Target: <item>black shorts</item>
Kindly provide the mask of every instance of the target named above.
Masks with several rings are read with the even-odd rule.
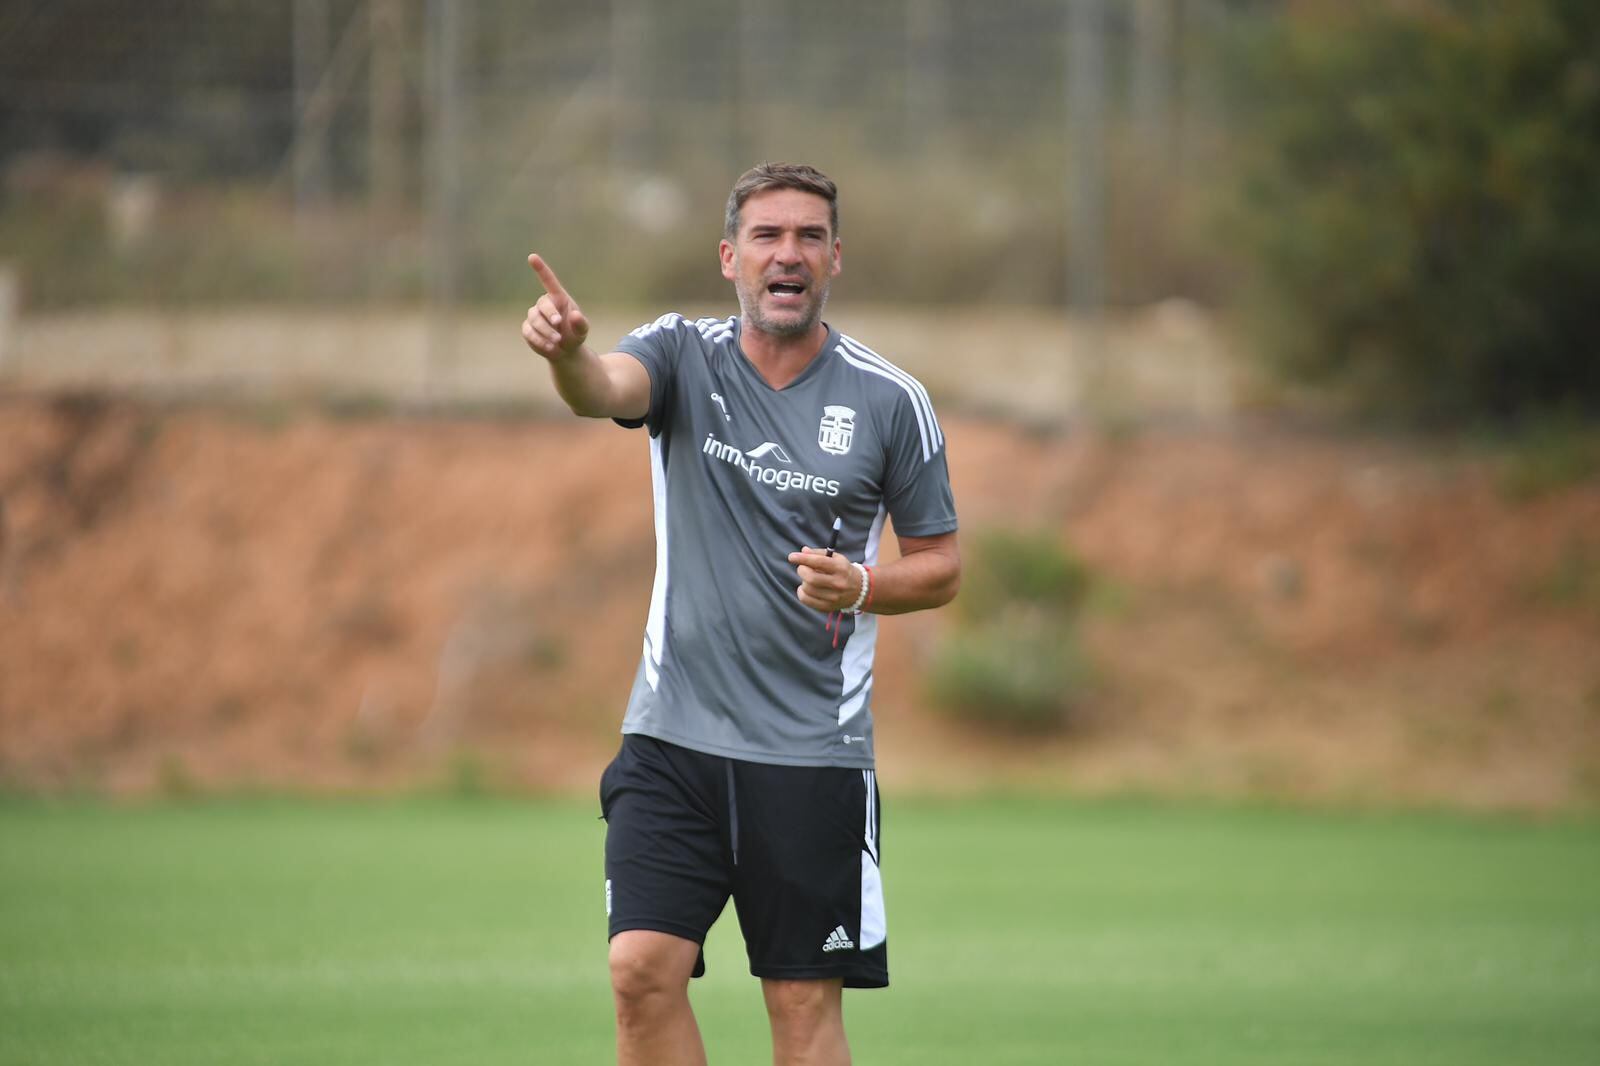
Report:
[[[701,943],[732,896],[754,976],[781,979],[842,978],[846,987],[869,988],[888,985],[885,917],[879,865],[878,796],[874,771],[848,768],[778,766],[709,755],[631,733],[600,779],[601,812],[606,821],[605,868],[609,935],[636,929],[660,931]],[[693,975],[704,973],[703,951]]]

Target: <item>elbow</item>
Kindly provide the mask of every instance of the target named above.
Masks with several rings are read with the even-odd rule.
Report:
[[[928,607],[939,608],[947,605],[955,599],[961,587],[962,567],[961,556],[952,536],[951,541],[935,550],[934,556],[940,564],[934,570],[931,586]]]
[[[950,574],[941,589],[941,598],[938,606],[946,606],[955,599],[959,592],[961,584],[961,573],[958,565]]]
[[[954,600],[959,592],[961,584],[961,570],[959,560],[952,560],[945,572],[940,576],[940,580],[933,587],[929,605],[930,608],[939,608],[947,605]]]

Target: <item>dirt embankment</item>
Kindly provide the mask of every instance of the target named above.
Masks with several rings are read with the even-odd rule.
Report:
[[[131,790],[217,786],[388,788],[457,772],[541,790],[589,790],[610,750],[638,653],[653,558],[647,461],[642,436],[579,420],[353,419],[286,409],[165,409],[106,399],[10,396],[0,403],[0,777],[14,788]],[[964,531],[1003,524],[1056,529],[1113,590],[1086,621],[1097,681],[1070,729],[1049,740],[1011,738],[931,713],[921,680],[950,623],[938,613],[886,620],[876,697],[884,777],[903,788],[1048,787],[1552,809],[1595,804],[1600,785],[1600,486],[1585,484],[1522,503],[1505,498],[1483,461],[1280,430],[1216,431],[1047,439],[988,421],[945,420]]]

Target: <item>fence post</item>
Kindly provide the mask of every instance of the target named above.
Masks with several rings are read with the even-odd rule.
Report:
[[[386,217],[401,206],[405,187],[404,172],[406,157],[403,134],[405,102],[404,39],[404,9],[399,0],[368,0],[370,29],[368,93],[369,99],[368,188],[373,211]]]
[[[1083,374],[1085,401],[1096,407],[1104,398],[1103,344],[1101,319],[1105,295],[1105,256],[1106,234],[1105,203],[1105,11],[1104,0],[1069,0],[1067,21],[1068,171],[1067,254],[1067,305],[1071,313],[1069,338]]]
[[[948,93],[947,87],[950,41],[950,13],[946,0],[908,0],[906,16],[907,70],[905,94],[905,124],[910,148],[915,153],[925,150],[930,140],[945,128]]]
[[[292,164],[295,208],[303,220],[305,209],[326,199],[328,180],[326,141],[326,122],[311,113],[312,98],[325,73],[330,53],[330,23],[326,0],[295,0],[292,10],[293,56],[293,90],[296,133],[300,143]]]
[[[420,389],[423,402],[434,400],[438,372],[454,353],[454,319],[459,277],[459,225],[461,144],[460,129],[460,59],[464,0],[428,0],[427,66],[430,104],[429,197],[429,241],[424,253],[429,285],[428,337],[421,374]]]
[[[6,376],[11,350],[15,341],[20,284],[17,269],[10,263],[0,260],[0,381]]]

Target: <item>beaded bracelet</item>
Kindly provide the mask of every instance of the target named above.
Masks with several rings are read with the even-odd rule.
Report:
[[[851,566],[861,571],[861,588],[856,600],[848,607],[844,609],[844,613],[858,614],[868,600],[871,589],[871,578],[869,569],[857,563],[852,562]]]

